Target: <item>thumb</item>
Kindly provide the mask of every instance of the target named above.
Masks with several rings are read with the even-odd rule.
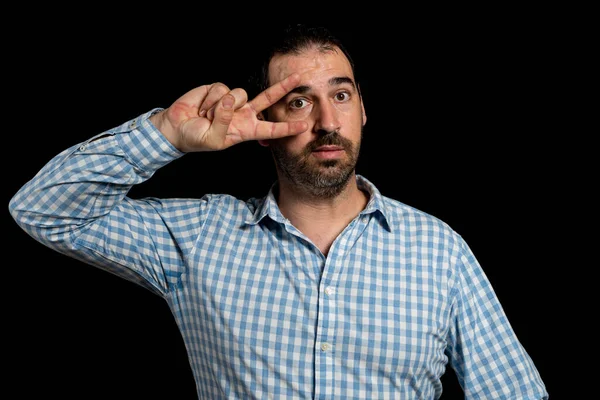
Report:
[[[223,96],[220,103],[215,107],[214,114],[213,125],[217,131],[223,130],[223,133],[226,133],[231,122],[233,118],[234,112],[234,107],[233,109],[235,98],[230,94],[228,94]]]

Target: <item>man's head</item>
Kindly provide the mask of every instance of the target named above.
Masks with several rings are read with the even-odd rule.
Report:
[[[264,91],[273,83],[270,79],[269,74],[269,66],[272,59],[275,55],[297,54],[310,47],[316,46],[324,50],[330,50],[337,48],[344,54],[348,61],[356,81],[358,82],[357,73],[353,59],[342,41],[327,28],[319,25],[301,24],[291,24],[286,26],[279,32],[274,35],[270,35],[270,42],[267,47],[266,52],[261,59],[262,65],[259,71],[259,75],[255,82],[258,92]]]
[[[301,120],[309,123],[309,130],[298,135],[271,141],[260,141],[263,146],[270,146],[280,178],[316,197],[329,198],[339,194],[354,175],[360,148],[363,127],[366,121],[366,117],[352,59],[340,41],[325,29],[294,25],[287,30],[282,38],[272,49],[262,70],[262,86],[266,88],[297,72],[301,77],[299,85],[279,101],[264,112],[264,118],[271,121],[288,121]]]

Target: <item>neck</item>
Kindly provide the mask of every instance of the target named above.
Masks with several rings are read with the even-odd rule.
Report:
[[[314,226],[326,226],[329,224],[337,225],[341,223],[346,224],[356,217],[365,207],[368,200],[368,196],[358,188],[355,174],[353,174],[339,194],[329,198],[318,197],[301,189],[297,186],[284,179],[279,180],[278,204],[282,214],[296,226],[300,228],[306,224]]]

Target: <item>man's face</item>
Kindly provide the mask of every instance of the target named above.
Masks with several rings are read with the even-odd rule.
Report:
[[[301,55],[277,55],[271,61],[269,67],[269,77],[271,85],[296,72],[300,74],[301,80],[298,86],[278,102],[267,110],[267,118],[272,121],[289,121],[304,120],[310,125],[306,132],[293,136],[261,143],[271,147],[275,162],[282,178],[302,187],[319,197],[331,197],[339,193],[353,175],[358,158],[361,141],[362,131],[366,118],[363,105],[357,89],[349,62],[341,50],[325,52],[320,52],[316,48],[304,51]]]

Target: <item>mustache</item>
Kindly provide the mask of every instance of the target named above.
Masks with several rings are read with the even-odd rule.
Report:
[[[321,136],[312,142],[307,145],[307,149],[309,152],[315,150],[319,147],[324,146],[339,146],[345,149],[352,149],[352,143],[350,140],[343,137],[337,132],[333,132],[328,134]]]

